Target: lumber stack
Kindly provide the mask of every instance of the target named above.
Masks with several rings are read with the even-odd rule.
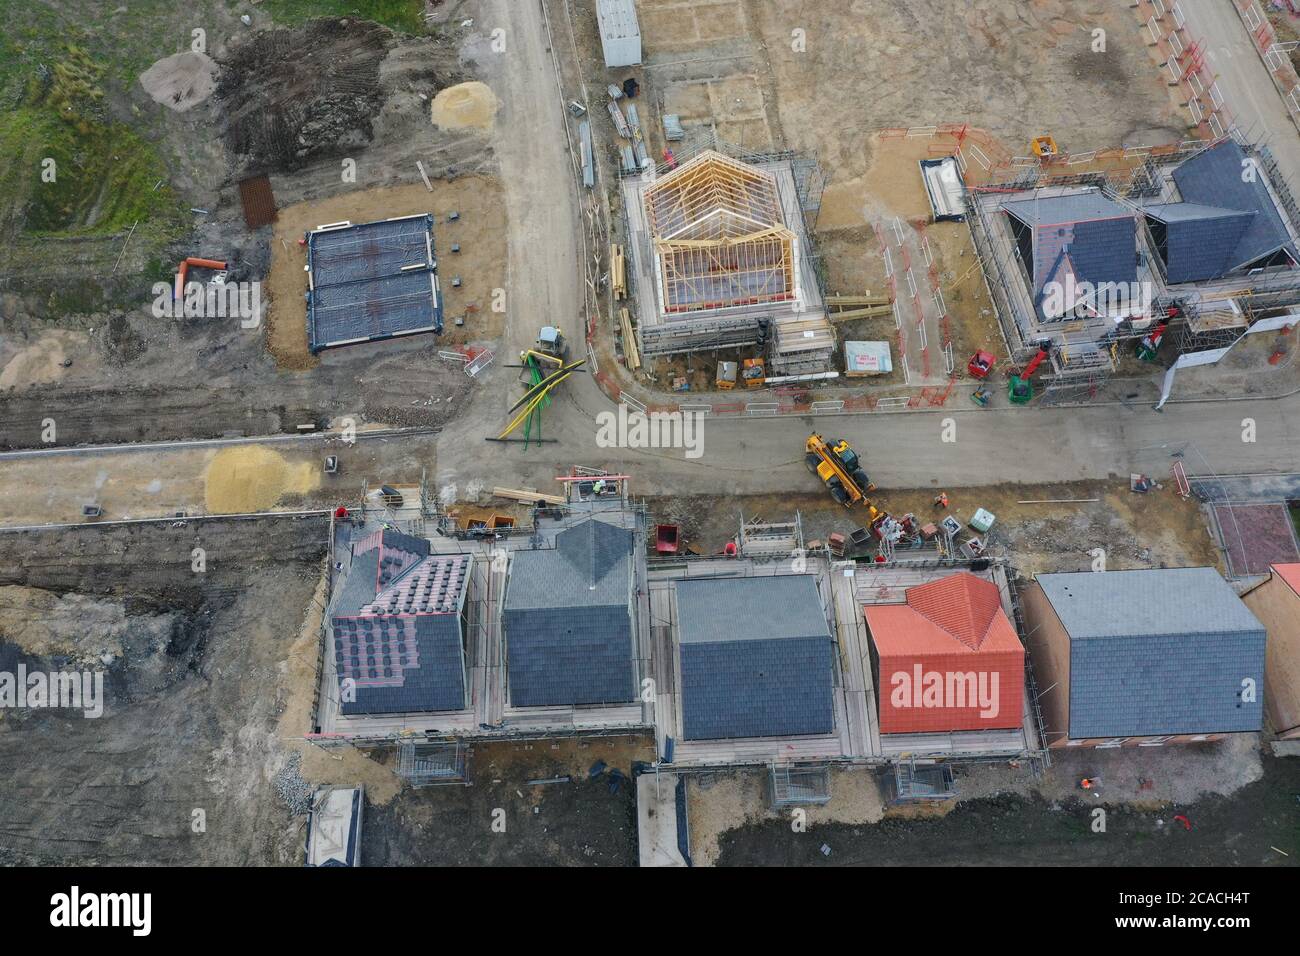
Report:
[[[494,496],[531,504],[539,504],[560,505],[565,501],[561,496],[551,495],[536,492],[498,487],[494,487],[492,492]]]
[[[610,259],[610,268],[611,286],[615,299],[620,301],[627,299],[626,270],[626,262],[623,247],[619,244],[611,244]]]
[[[626,357],[629,370],[635,371],[641,368],[641,362],[629,310],[624,307],[619,309],[619,315],[624,353]]]

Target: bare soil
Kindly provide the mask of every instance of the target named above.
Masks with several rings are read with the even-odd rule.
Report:
[[[879,489],[871,495],[874,505],[893,514],[914,513],[923,521],[940,519],[946,512],[966,524],[980,507],[994,513],[996,520],[991,532],[983,537],[994,554],[1009,554],[1018,572],[1027,578],[1039,572],[1086,570],[1093,565],[1092,549],[1103,548],[1110,569],[1180,566],[1222,566],[1222,561],[1196,500],[1181,501],[1170,484],[1141,496],[1114,482],[1075,482],[1046,485],[1018,485],[950,490],[948,512],[937,511],[933,500],[941,489]],[[685,539],[706,554],[718,553],[736,536],[741,518],[785,522],[799,512],[806,542],[825,541],[833,531],[847,535],[861,524],[863,513],[850,514],[825,493],[814,490],[802,494],[732,496],[731,507],[718,508],[716,498],[678,497],[648,499],[648,505],[655,520],[681,525]]]
[[[468,757],[472,785],[406,789],[385,806],[367,806],[363,865],[578,866],[636,866],[637,845],[635,790],[631,777],[633,761],[653,759],[653,741],[645,736],[536,742],[476,744]],[[527,781],[569,776],[570,782],[529,785]],[[592,779],[590,769],[601,760],[609,769]],[[617,769],[623,778],[613,789],[610,769]],[[503,833],[493,829],[494,818],[505,821]]]
[[[280,210],[271,242],[271,263],[266,286],[271,299],[267,336],[268,347],[282,370],[314,369],[321,361],[308,351],[306,333],[305,279],[306,249],[298,243],[305,233],[325,223],[348,221],[359,223],[430,212],[435,217],[434,237],[445,310],[445,329],[443,335],[414,337],[446,347],[473,342],[491,342],[501,335],[503,314],[493,311],[493,290],[505,288],[506,219],[500,183],[494,176],[472,175],[451,180],[441,179],[432,182],[432,193],[420,181],[409,185],[348,192],[323,200],[299,203]],[[459,211],[459,220],[447,222],[447,214]],[[453,286],[454,277],[462,280],[459,289]],[[459,245],[460,252],[452,253],[452,245]]]
[[[1206,795],[1192,802],[1152,807],[1111,802],[1107,797],[1089,803],[1075,796],[1059,800],[1009,793],[961,803],[939,819],[890,816],[873,825],[818,824],[796,834],[787,823],[771,820],[747,824],[721,836],[718,865],[845,866],[1046,866],[1063,865],[1140,866],[1296,866],[1300,860],[1300,811],[1294,796],[1300,786],[1300,761],[1263,757],[1263,776],[1228,796]],[[1106,808],[1106,831],[1093,832],[1094,808]],[[1192,825],[1190,831],[1172,817],[1184,815]]]
[[[0,558],[0,584],[8,596],[51,609],[49,622],[29,621],[19,630],[0,619],[0,670],[92,667],[105,673],[106,708],[98,720],[67,711],[7,710],[0,714],[0,759],[9,770],[0,783],[0,860],[7,864],[156,865],[293,865],[301,860],[302,825],[277,798],[273,782],[290,753],[275,732],[286,691],[283,670],[290,643],[319,578],[327,523],[270,519],[256,526],[159,527],[41,533],[9,538]],[[77,637],[62,627],[63,607],[91,606],[112,632]],[[192,571],[193,548],[207,549],[207,571]],[[103,642],[106,656],[87,663]]]

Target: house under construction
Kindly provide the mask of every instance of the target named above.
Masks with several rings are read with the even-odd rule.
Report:
[[[683,163],[681,150],[674,169],[664,165],[623,180],[642,353],[651,356],[739,346],[766,347],[776,375],[825,371],[836,343],[810,256],[805,215],[820,205],[821,176],[815,164],[792,153],[748,155],[710,139]]]
[[[1267,150],[1224,137],[1216,142],[1146,162],[1124,182],[1099,174],[1049,176],[1037,168],[1015,181],[974,188],[967,193],[967,217],[1013,363],[1026,362],[1043,343],[1050,343],[1050,370],[1044,376],[1043,402],[1085,399],[1093,396],[1117,366],[1121,345],[1167,323],[1180,354],[1229,345],[1244,334],[1257,314],[1300,302],[1297,206]]]

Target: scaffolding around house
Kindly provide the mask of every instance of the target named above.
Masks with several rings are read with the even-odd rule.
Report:
[[[773,808],[827,804],[831,798],[831,780],[830,767],[826,765],[802,766],[778,765],[774,763],[770,768],[770,801]]]
[[[893,802],[941,801],[954,798],[957,794],[952,767],[946,764],[919,765],[914,761],[895,763],[893,781]]]
[[[834,356],[834,335],[824,307],[825,272],[811,231],[818,217],[827,177],[814,155],[790,150],[756,153],[719,140],[714,132],[696,130],[674,150],[674,161],[622,179],[622,218],[628,256],[627,287],[637,315],[636,329],[642,358],[651,363],[655,356],[757,346],[778,375],[827,371]],[[780,335],[782,326],[800,324],[800,333]]]
[[[737,541],[739,555],[751,558],[789,558],[803,555],[805,547],[800,513],[796,512],[793,521],[768,523],[755,519],[746,520],[742,513]]]
[[[413,787],[418,788],[437,785],[468,784],[466,753],[459,741],[428,741],[402,740],[398,746],[398,774]]]

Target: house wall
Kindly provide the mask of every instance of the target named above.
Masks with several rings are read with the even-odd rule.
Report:
[[[1026,639],[1039,696],[1039,705],[1043,720],[1043,736],[1049,747],[1065,746],[1068,736],[1070,643],[1068,634],[1039,585],[1035,582],[1022,589],[1020,593],[1025,624],[1028,632]]]
[[[1300,597],[1275,573],[1268,580],[1243,596],[1243,601],[1267,629],[1264,697],[1265,711],[1270,727],[1279,738],[1300,740]]]

